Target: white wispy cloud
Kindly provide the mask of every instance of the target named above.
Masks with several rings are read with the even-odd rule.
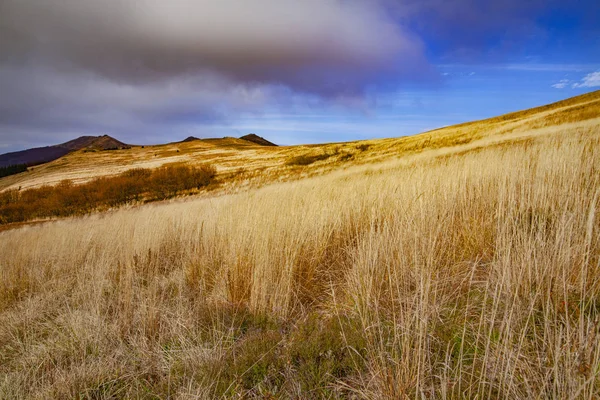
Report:
[[[553,88],[559,89],[563,89],[567,87],[570,83],[571,81],[568,79],[563,79],[558,82],[552,85]]]
[[[584,77],[582,79],[579,83],[574,83],[572,86],[573,88],[600,87],[600,69],[599,71],[593,72],[588,74]]]

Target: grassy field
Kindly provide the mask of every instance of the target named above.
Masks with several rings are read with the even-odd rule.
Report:
[[[261,171],[259,178],[230,179],[222,191],[0,232],[0,398],[71,398],[94,399],[133,398],[216,398],[505,399],[528,398],[593,399],[600,397],[600,144],[600,96],[597,92],[552,106],[405,138],[355,143],[279,148],[239,147],[200,141],[172,155],[173,144],[157,148],[171,156],[155,157],[157,163],[181,157],[207,162],[209,153],[220,174],[240,168]],[[73,178],[84,181],[95,174],[90,157],[110,157],[102,153],[81,153],[45,166],[20,183],[36,185],[72,170]],[[127,153],[110,152],[114,173],[140,163],[120,164]],[[141,161],[149,149],[130,149]]]

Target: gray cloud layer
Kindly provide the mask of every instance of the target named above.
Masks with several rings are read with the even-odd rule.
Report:
[[[101,132],[133,136],[176,130],[193,122],[226,120],[228,115],[244,111],[257,111],[270,105],[297,101],[303,94],[339,100],[361,94],[366,87],[392,78],[396,80],[421,74],[426,65],[419,42],[405,33],[384,13],[378,2],[363,0],[82,0],[3,0],[0,4],[0,87],[4,88],[0,100],[0,145],[19,146],[18,139],[37,137],[33,143],[52,142],[67,135]]]
[[[56,65],[68,63],[100,74],[112,80],[141,81],[208,71],[217,72],[236,82],[278,82],[301,90],[318,91],[339,91],[345,86],[369,84],[375,73],[398,71],[403,64],[396,61],[399,54],[413,59],[419,57],[419,47],[412,41],[407,39],[396,25],[382,13],[376,2],[329,0],[218,0],[104,0],[4,0],[0,14],[0,50],[4,57],[19,61],[36,56]],[[312,79],[305,79],[308,72]]]
[[[426,37],[435,37],[438,45],[457,51],[476,47],[489,40],[490,35],[503,34],[507,25],[535,27],[531,17],[548,3],[543,0],[494,2],[475,0],[0,0],[0,152],[65,140],[77,135],[109,133],[131,142],[179,139],[189,134],[202,135],[214,123],[225,124],[238,114],[329,104],[362,105],[361,95],[371,89],[432,77],[421,41],[404,26]]]

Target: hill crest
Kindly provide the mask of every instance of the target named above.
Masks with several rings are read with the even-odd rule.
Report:
[[[144,168],[151,169],[170,164],[184,164],[194,166],[209,164],[214,165],[223,181],[254,180],[263,184],[270,181],[290,179],[298,173],[321,173],[340,167],[371,163],[403,157],[411,157],[427,151],[454,153],[499,143],[505,143],[553,133],[559,125],[562,131],[566,129],[596,129],[600,121],[600,90],[548,105],[487,119],[438,129],[410,136],[384,139],[374,139],[342,143],[329,143],[274,147],[255,143],[253,135],[247,135],[242,137],[210,138],[148,146],[135,146],[129,151],[76,151],[61,159],[60,163],[47,164],[26,172],[0,178],[0,191],[12,188],[33,188],[45,185],[54,185],[66,179],[78,184],[87,182],[97,177],[112,176],[133,168]],[[59,147],[50,147],[55,151],[66,151]],[[80,138],[81,143],[87,138]]]
[[[248,141],[264,146],[277,146],[277,145],[253,133],[240,137],[240,139]]]
[[[53,161],[72,152],[85,149],[102,150],[110,150],[131,148],[130,146],[107,135],[101,136],[82,136],[73,140],[57,145],[27,149],[22,151],[13,152],[0,155],[0,167],[4,167],[14,165],[36,165]]]

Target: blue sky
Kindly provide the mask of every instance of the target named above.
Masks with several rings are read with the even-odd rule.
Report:
[[[583,78],[600,69],[599,65],[589,64],[574,65],[553,63],[549,64],[523,63],[519,64],[475,65],[470,64],[438,65],[443,80],[436,87],[414,87],[375,95],[377,101],[367,110],[327,109],[322,111],[315,109],[310,113],[286,114],[285,110],[257,116],[249,115],[242,116],[234,127],[236,131],[232,134],[229,126],[218,127],[223,135],[235,135],[245,132],[255,132],[278,139],[280,143],[290,144],[392,137],[415,134],[445,126],[489,117],[553,102],[600,89],[600,78],[590,86],[572,87],[584,83]]]
[[[176,141],[191,135],[202,137],[240,136],[252,132],[280,144],[318,143],[401,136],[541,105],[600,89],[600,2],[586,0],[565,2],[550,0],[488,2],[477,0],[271,0],[174,0],[167,2],[156,0],[49,0],[42,3],[35,0],[6,0],[0,19],[0,145],[0,153],[63,142],[79,136],[109,134],[132,144],[149,144]]]

